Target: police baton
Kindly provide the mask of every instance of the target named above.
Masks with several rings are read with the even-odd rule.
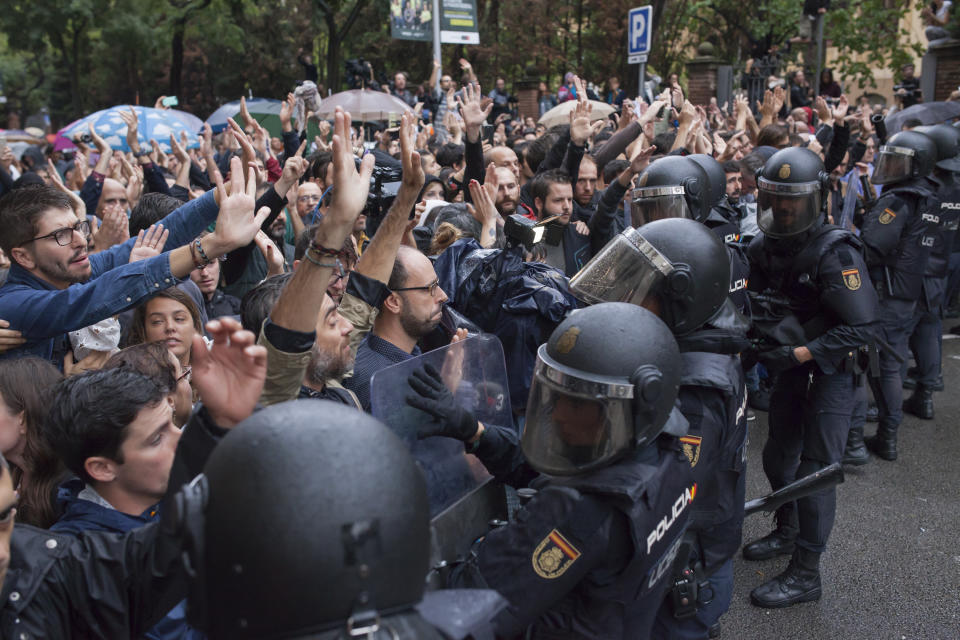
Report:
[[[841,464],[837,462],[764,496],[746,502],[744,508],[745,516],[761,511],[769,514],[785,504],[844,482],[844,476]]]

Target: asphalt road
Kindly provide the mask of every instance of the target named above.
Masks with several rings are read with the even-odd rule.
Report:
[[[735,588],[731,610],[721,619],[723,640],[796,640],[851,639],[903,640],[924,639],[960,640],[960,392],[960,339],[943,340],[943,373],[947,390],[935,395],[935,419],[927,422],[907,415],[899,433],[899,459],[892,463],[875,458],[863,467],[845,467],[846,482],[838,487],[837,517],[827,552],[821,560],[823,595],[820,601],[780,610],[759,609],[749,603],[750,590],[784,570],[788,557],[762,562],[748,562],[738,555],[735,561]],[[766,413],[757,412],[758,419],[750,424],[747,493],[749,499],[770,491],[762,469],[761,454],[767,431]],[[757,513],[745,521],[744,540],[765,536],[772,528],[773,517]],[[867,435],[875,431],[875,423],[867,423]]]

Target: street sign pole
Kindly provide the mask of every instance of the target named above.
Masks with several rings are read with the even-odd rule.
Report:
[[[433,20],[432,24],[433,28],[433,54],[434,60],[438,61],[442,64],[441,50],[440,25],[441,18],[440,11],[440,0],[433,0]],[[440,91],[440,78],[443,73],[438,73],[435,82],[435,90]]]
[[[645,69],[650,47],[652,24],[652,6],[649,5],[632,9],[628,13],[628,46],[627,51],[629,64],[639,64],[638,95],[644,99]]]

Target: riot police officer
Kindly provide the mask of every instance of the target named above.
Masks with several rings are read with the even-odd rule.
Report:
[[[881,458],[891,461],[897,459],[897,433],[902,417],[902,378],[901,365],[905,356],[910,324],[920,295],[928,259],[937,236],[940,222],[938,201],[928,178],[936,161],[936,146],[930,138],[916,131],[903,131],[893,136],[880,149],[872,179],[874,183],[884,185],[880,198],[865,215],[861,230],[861,238],[866,248],[866,259],[872,280],[880,297],[880,330],[879,376],[871,375],[870,380],[879,410],[879,424],[875,436],[866,438],[867,447]]]
[[[749,324],[734,308],[728,297],[729,267],[726,251],[720,239],[704,226],[690,219],[663,219],[626,231],[593,259],[571,282],[571,289],[585,299],[629,300],[654,311],[672,329],[681,352],[680,409],[690,424],[688,433],[679,440],[691,465],[698,488],[690,524],[674,568],[674,584],[658,614],[653,638],[705,638],[731,603],[733,587],[732,557],[740,546],[745,488],[746,390],[743,371],[737,354],[750,345],[745,336]]]
[[[729,289],[732,299],[741,313],[748,315],[749,304],[746,289],[749,273],[749,264],[739,244],[739,224],[737,212],[725,201],[725,174],[721,166],[709,156],[696,155],[687,157],[669,156],[652,163],[640,176],[637,189],[633,189],[631,207],[633,225],[636,229],[653,220],[676,217],[693,219],[706,225],[726,244],[731,275]]]
[[[956,173],[960,171],[960,131],[948,125],[937,125],[930,127],[919,127],[915,129],[933,139],[937,149],[937,161],[932,175],[939,204],[938,214],[940,221],[922,281],[922,291],[911,324],[913,328],[909,343],[917,364],[917,371],[912,380],[904,379],[903,387],[915,386],[915,391],[903,404],[904,410],[923,419],[934,419],[933,391],[943,390],[941,371],[942,324],[941,313],[946,291],[949,262],[960,217],[960,187],[956,180]],[[905,374],[905,364],[900,370]]]
[[[824,223],[823,207],[828,177],[818,156],[805,148],[787,148],[772,155],[758,176],[758,224],[762,232],[748,247],[752,275],[749,285],[759,360],[777,377],[771,399],[768,438],[763,451],[763,469],[774,490],[841,459],[850,426],[850,398],[854,396],[857,376],[862,372],[857,359],[860,348],[873,340],[878,311],[877,298],[862,258],[860,242],[848,231]],[[769,559],[782,554],[792,556],[786,571],[753,590],[750,600],[759,607],[775,608],[818,599],[821,594],[819,562],[833,524],[836,504],[835,490],[830,488],[777,509],[775,532],[744,546],[743,556],[749,560]]]
[[[450,620],[449,592],[436,592],[423,600],[430,550],[428,497],[422,474],[401,439],[372,417],[327,400],[300,400],[274,405],[251,416],[222,441],[177,507],[186,532],[191,580],[187,618],[211,638],[315,638],[329,640],[361,636],[378,640],[448,639],[466,637],[453,631],[472,611],[486,607],[490,612],[476,617],[482,626],[465,632],[478,634],[505,602],[492,592],[476,591],[456,605],[459,620]]]
[[[528,463],[543,474],[530,485],[538,491],[513,522],[488,534],[478,548],[474,564],[483,581],[506,598],[510,607],[496,619],[497,636],[514,637],[529,628],[529,638],[577,637],[607,640],[648,637],[656,609],[665,593],[696,489],[689,464],[672,434],[687,430],[684,419],[671,420],[681,372],[676,341],[665,324],[649,311],[631,304],[608,302],[573,312],[556,329],[538,353],[521,447]]]

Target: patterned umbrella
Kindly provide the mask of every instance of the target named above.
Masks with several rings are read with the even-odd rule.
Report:
[[[74,122],[57,133],[62,136],[73,139],[75,134],[87,134],[91,122],[96,131],[113,150],[130,151],[126,141],[127,128],[118,112],[133,108],[138,117],[138,136],[141,146],[148,147],[151,139],[156,140],[163,151],[167,153],[172,152],[169,142],[169,136],[173,133],[178,139],[182,131],[187,134],[188,148],[195,148],[199,146],[199,140],[194,130],[187,125],[180,114],[189,115],[174,111],[127,105],[118,105],[89,115]]]

